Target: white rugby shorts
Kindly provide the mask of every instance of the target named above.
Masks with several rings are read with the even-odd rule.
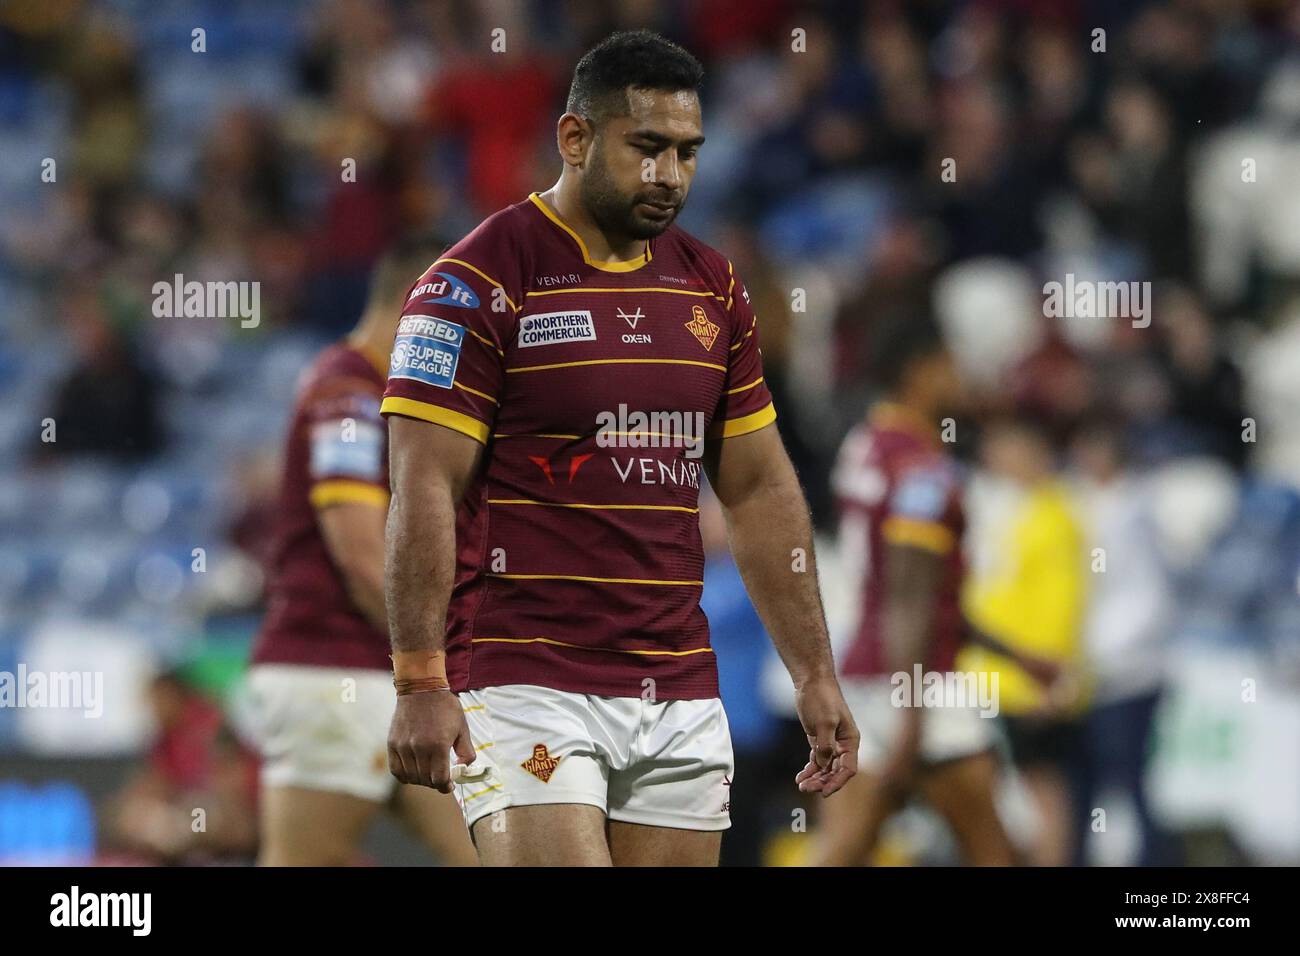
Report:
[[[470,827],[486,815],[514,806],[573,803],[599,807],[609,820],[689,830],[714,831],[729,828],[730,794],[734,765],[728,722],[720,699],[650,701],[637,697],[608,697],[561,691],[535,685],[513,684],[470,690],[459,695],[477,756],[471,777],[462,777],[454,790]]]
[[[247,691],[252,729],[262,757],[261,780],[264,787],[296,787],[349,794],[377,802],[386,802],[399,782],[388,771],[387,738],[396,700],[391,674],[378,670],[283,664],[259,664],[249,668]]]

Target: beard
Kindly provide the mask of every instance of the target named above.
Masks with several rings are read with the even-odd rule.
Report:
[[[658,237],[672,225],[684,204],[684,196],[659,191],[651,184],[643,184],[641,189],[630,195],[621,192],[610,175],[598,149],[594,149],[580,184],[580,194],[585,207],[598,227],[608,236],[647,240]],[[668,216],[655,218],[642,214],[637,207],[641,202],[676,203]]]

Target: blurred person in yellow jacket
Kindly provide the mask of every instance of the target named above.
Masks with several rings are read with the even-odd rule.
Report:
[[[1081,717],[1086,705],[1086,690],[1081,681],[1082,631],[1087,569],[1084,537],[1067,488],[1057,480],[1053,449],[1047,434],[1031,422],[1001,420],[986,429],[980,452],[987,471],[1014,487],[1017,499],[986,560],[974,568],[963,593],[964,612],[974,635],[957,663],[960,670],[996,673],[1001,716],[1013,761],[1027,787],[1039,825],[1026,857],[1032,865],[1065,865],[1071,860],[1073,805],[1071,781],[1082,743]],[[1040,669],[1057,670],[1050,680],[1025,669],[1026,658],[1041,662]],[[1017,653],[1015,659],[995,649],[1000,645]]]

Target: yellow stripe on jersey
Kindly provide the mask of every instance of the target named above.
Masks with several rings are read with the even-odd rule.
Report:
[[[612,364],[674,364],[704,367],[719,370],[725,372],[727,367],[717,364],[693,360],[673,359],[639,358],[622,358],[616,359],[588,360],[520,367],[506,369],[506,373],[514,373],[571,367]]]
[[[611,578],[571,575],[539,574],[522,574],[488,573],[488,577],[513,580],[560,580],[599,583],[675,586],[702,586],[703,580],[668,580]]]
[[[545,433],[494,433],[493,438],[524,438],[528,437],[576,440],[594,436],[588,435]],[[629,436],[674,438],[679,437],[668,433],[646,432],[611,431],[604,434],[614,436]]]
[[[343,503],[362,503],[387,508],[389,501],[389,493],[377,486],[357,481],[337,479],[338,480],[325,480],[314,484],[309,493],[309,499],[314,508],[320,509]]]
[[[475,273],[495,287],[502,289],[502,296],[514,311],[518,312],[521,307],[515,304],[505,292],[504,285],[475,266],[463,260],[450,257],[444,257],[435,261],[429,268],[433,268],[441,263],[447,262],[459,265]]]
[[[885,520],[881,527],[881,533],[885,540],[893,544],[917,547],[940,554],[947,554],[956,542],[952,530],[941,524],[898,516],[891,516]]]
[[[458,382],[453,382],[455,387],[474,395],[482,398],[496,405],[499,404],[497,400],[491,396]]]
[[[758,430],[774,422],[776,418],[774,405],[770,403],[763,408],[751,414],[719,423],[714,423],[709,432],[709,437],[716,438],[729,438],[741,436]]]
[[[486,445],[491,430],[488,425],[470,416],[449,409],[411,399],[392,396],[383,399],[381,406],[381,414],[396,414],[441,425],[466,435]]]
[[[756,327],[757,317],[756,315],[751,325],[751,329],[743,335],[740,341],[730,347],[730,350],[733,351],[741,347],[748,338],[753,335]]]
[[[649,650],[620,649],[579,645],[541,637],[534,638],[478,638],[472,639],[471,643],[499,643],[522,644],[538,643],[561,647],[591,651],[617,653],[647,656],[689,656],[702,653],[712,653],[713,649],[709,647],[680,651]]]
[[[715,293],[707,291],[696,291],[663,287],[642,287],[620,288],[592,287],[579,286],[577,287],[551,290],[529,291],[525,297],[554,295],[561,294],[606,293],[628,293],[655,292],[702,297],[710,297],[720,302],[725,301],[724,297]]]
[[[468,329],[471,335],[478,339],[496,352],[499,356],[504,357],[505,354],[503,350],[497,347],[491,340],[472,329]]]
[[[731,395],[746,391],[756,386],[764,381],[764,377],[762,375],[749,384],[732,389],[727,390],[726,394]]]
[[[588,436],[573,434],[539,433],[517,433],[513,434],[503,433],[494,433],[492,438],[540,438],[570,440],[577,440]]]
[[[642,255],[630,260],[622,261],[597,261],[592,259],[583,239],[567,224],[540,198],[540,194],[534,192],[527,197],[556,225],[568,234],[578,246],[584,262],[588,265],[603,271],[619,273],[635,271],[653,259],[648,240]]]
[[[660,505],[575,503],[549,502],[525,499],[488,499],[488,504],[509,505],[529,505],[553,507],[585,509],[640,510],[678,511],[693,514],[698,514],[700,509],[682,506]]]

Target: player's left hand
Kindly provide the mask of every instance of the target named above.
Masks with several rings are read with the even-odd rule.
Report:
[[[799,791],[809,793],[820,793],[825,798],[842,788],[856,772],[859,735],[834,675],[811,679],[796,689],[796,710],[810,745],[809,763],[795,777]]]

